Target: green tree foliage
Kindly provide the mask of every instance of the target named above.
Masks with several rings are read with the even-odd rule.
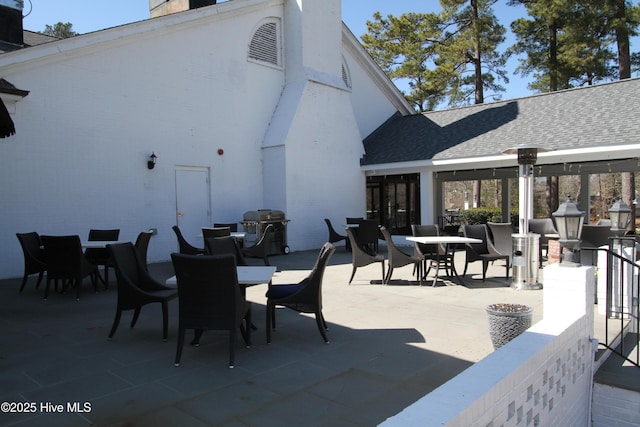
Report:
[[[525,4],[528,13],[530,18],[521,18],[511,23],[511,28],[517,39],[517,43],[509,49],[509,53],[523,54],[516,72],[522,75],[528,75],[533,73],[536,80],[528,87],[536,91],[553,91],[569,87],[568,79],[565,72],[561,71],[561,65],[558,59],[558,53],[559,43],[558,36],[567,18],[567,0],[513,0],[509,4]]]
[[[625,0],[605,0],[603,7],[603,14],[605,18],[605,29],[612,33],[615,38],[616,43],[619,74],[620,79],[630,78],[633,66],[637,69],[638,65],[638,59],[633,60],[634,56],[630,53],[630,36],[638,36],[638,28],[640,24],[640,6],[631,4]]]
[[[498,94],[505,91],[504,87],[500,85],[501,81],[508,82],[508,78],[504,67],[508,56],[498,52],[497,46],[505,40],[506,29],[499,24],[491,7],[497,0],[439,0],[443,10],[441,16],[445,28],[443,42],[439,51],[440,55],[438,65],[449,71],[448,97],[450,105],[456,105],[472,103],[483,103],[485,99],[485,90],[491,92],[494,99],[500,99]]]
[[[510,25],[517,38],[517,43],[508,50],[512,53],[523,54],[516,72],[523,75],[533,74],[535,80],[528,88],[538,92],[552,91],[585,85],[590,85],[598,82],[630,77],[632,57],[629,51],[629,36],[637,34],[638,22],[638,6],[633,6],[624,0],[510,0],[510,5],[524,4],[529,17],[516,20]]]
[[[54,26],[46,25],[45,30],[41,33],[43,34],[62,39],[72,37],[78,35],[78,33],[74,32],[72,28],[72,24],[67,22],[67,23],[58,22]]]
[[[364,46],[374,59],[392,79],[407,79],[410,90],[405,96],[419,112],[435,109],[438,105],[446,102],[450,105],[484,102],[484,89],[492,92],[496,99],[505,90],[498,82],[503,81],[508,82],[504,68],[506,56],[497,52],[497,46],[504,40],[505,28],[498,23],[490,7],[496,0],[441,0],[442,13],[409,13],[396,17],[389,15],[385,18],[375,12],[373,21],[367,21],[368,32],[361,37]]]
[[[435,14],[410,13],[395,17],[389,14],[385,19],[377,11],[373,17],[374,21],[367,21],[368,32],[361,37],[364,46],[373,58],[387,74],[391,79],[407,79],[410,91],[404,95],[417,111],[425,111],[434,109],[443,99],[446,86],[446,80],[441,71],[434,66],[434,62],[437,57],[437,46],[441,43],[442,36],[439,17]]]

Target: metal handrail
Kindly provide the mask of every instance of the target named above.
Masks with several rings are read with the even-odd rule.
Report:
[[[632,259],[626,258],[622,253],[624,248],[634,247],[636,243],[635,237],[610,237],[608,248],[581,247],[584,250],[605,251],[607,255],[606,270],[606,300],[605,333],[604,341],[598,344],[636,366],[640,367],[640,326],[640,305],[638,296],[640,295],[640,266],[635,259],[635,250]],[[636,339],[631,344],[625,338],[629,332],[635,333]],[[613,345],[609,344],[617,337],[620,337],[620,342]],[[623,304],[625,297],[631,304]],[[619,285],[615,290],[614,285],[616,280]]]

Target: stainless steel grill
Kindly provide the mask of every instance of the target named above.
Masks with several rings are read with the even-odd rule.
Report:
[[[285,213],[278,210],[264,209],[260,209],[255,211],[248,211],[243,214],[243,219],[240,223],[243,225],[245,233],[245,245],[250,245],[254,244],[259,240],[268,224],[273,224],[273,232],[268,234],[268,252],[270,255],[283,253],[288,254],[290,250],[287,243],[287,235],[286,231],[289,220],[285,218]]]

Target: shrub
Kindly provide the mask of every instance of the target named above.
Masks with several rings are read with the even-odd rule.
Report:
[[[483,207],[479,208],[475,208],[467,210],[460,210],[460,219],[461,223],[471,225],[480,224],[484,224],[488,222],[502,222],[502,210],[496,207]],[[517,211],[511,211],[511,221],[515,228],[518,226],[518,217],[519,215]]]

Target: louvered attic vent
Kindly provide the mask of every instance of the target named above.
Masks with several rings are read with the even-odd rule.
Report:
[[[249,48],[249,58],[254,60],[261,61],[278,66],[280,65],[279,60],[279,55],[277,31],[277,24],[274,22],[269,22],[260,26],[253,35]]]
[[[350,82],[349,74],[344,64],[342,66],[342,79],[345,84],[345,85],[347,88],[351,88],[351,80]]]

